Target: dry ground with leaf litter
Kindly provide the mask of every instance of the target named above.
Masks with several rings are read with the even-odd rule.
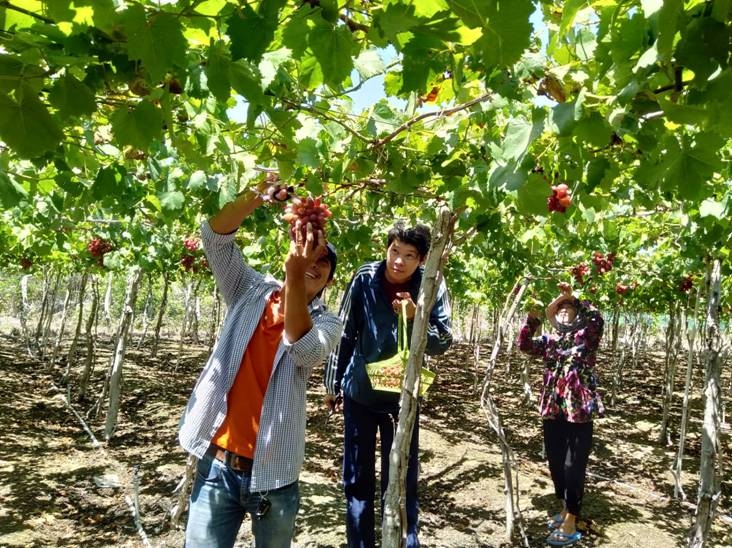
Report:
[[[73,412],[63,403],[62,364],[50,369],[32,360],[12,336],[0,335],[0,484],[0,547],[39,546],[142,547],[143,535],[153,547],[182,547],[183,532],[166,517],[176,497],[172,494],[185,468],[186,455],[177,445],[176,430],[178,418],[208,353],[204,347],[186,346],[176,366],[177,341],[163,347],[155,360],[145,348],[127,353],[119,427],[112,441],[96,449]],[[596,426],[595,448],[591,458],[584,506],[586,534],[579,547],[682,547],[694,512],[691,504],[674,501],[670,468],[676,449],[655,443],[660,419],[663,354],[646,354],[635,371],[626,371],[623,395]],[[457,343],[438,363],[438,375],[421,412],[421,540],[424,547],[495,547],[504,545],[504,503],[501,454],[478,403],[471,347]],[[312,379],[308,402],[308,433],[306,461],[301,478],[302,499],[295,542],[297,547],[338,547],[344,545],[344,504],[339,484],[342,417],[333,417],[326,425],[326,413],[322,405],[321,370]],[[524,356],[514,352],[508,374],[502,362],[494,375],[495,396],[518,463],[521,512],[531,546],[544,546],[546,513],[554,507],[550,478],[541,457],[540,421],[533,407],[520,406],[519,372]],[[685,461],[684,488],[694,503],[700,451],[701,371],[696,371],[692,414]],[[732,546],[732,526],[728,500],[723,498],[714,532],[714,546]],[[132,513],[135,477],[139,483],[139,505],[143,534],[136,528]],[[99,387],[110,349],[101,344],[94,389]],[[723,466],[723,495],[729,497],[732,477],[728,466]],[[87,422],[99,439],[104,427],[103,415]],[[237,546],[249,546],[249,522],[245,521]],[[72,401],[72,406],[84,416],[92,401]],[[681,385],[672,412],[672,424],[678,423]],[[531,365],[535,391],[540,375],[540,362]],[[729,425],[724,426],[722,452],[729,451]],[[731,386],[728,371],[723,386]]]

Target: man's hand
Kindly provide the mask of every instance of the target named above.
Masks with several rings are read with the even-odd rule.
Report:
[[[560,291],[561,295],[565,297],[570,298],[572,297],[572,290],[571,285],[565,282],[559,282],[557,285]]]
[[[340,394],[336,395],[332,394],[326,394],[324,397],[324,403],[328,409],[331,414],[335,412],[342,412],[342,397]]]
[[[416,313],[416,305],[413,301],[410,292],[398,292],[396,294],[397,298],[392,301],[392,307],[395,313],[400,315],[402,312],[403,301],[406,301],[406,319],[410,320],[413,319]]]
[[[290,244],[290,249],[287,257],[285,261],[286,281],[304,280],[307,270],[322,256],[326,253],[325,239],[321,231],[316,232],[318,236],[316,241],[313,231],[311,223],[307,223],[306,228],[306,236],[303,241],[302,222],[298,220],[295,226],[295,238]]]

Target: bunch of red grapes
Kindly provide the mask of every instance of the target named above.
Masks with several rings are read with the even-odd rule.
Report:
[[[296,240],[296,224],[299,219],[301,222],[300,230],[302,235],[303,243],[306,239],[307,231],[307,223],[311,223],[316,245],[317,243],[317,232],[320,231],[325,235],[325,226],[327,219],[333,216],[327,205],[321,203],[320,197],[312,198],[309,197],[304,199],[294,198],[290,204],[286,207],[283,219],[290,224],[289,233],[292,240]]]
[[[200,245],[200,241],[195,238],[186,238],[183,243],[186,250],[191,251],[189,252],[194,253],[199,250]]]
[[[612,252],[605,255],[600,252],[597,251],[593,252],[592,261],[599,275],[603,275],[612,270],[614,260],[616,255]]]
[[[87,250],[95,260],[99,266],[103,266],[103,259],[104,255],[113,249],[112,244],[104,239],[96,237],[89,241],[87,245]]]
[[[28,270],[32,267],[33,263],[31,259],[27,257],[22,257],[19,262],[20,265],[23,270]]]
[[[590,268],[586,264],[582,263],[572,267],[571,269],[571,273],[575,279],[580,285],[584,284],[584,277],[590,274]]]
[[[200,240],[196,238],[185,238],[183,241],[183,250],[181,254],[180,265],[186,272],[190,271],[197,272],[202,269],[207,268],[208,264],[205,256],[201,253]]]
[[[552,191],[552,195],[547,198],[547,207],[550,212],[555,212],[564,213],[571,204],[572,200],[568,187],[565,183],[551,186]]]
[[[630,289],[631,288],[627,285],[617,282],[615,288],[615,292],[622,296],[626,294]]]
[[[693,275],[688,275],[682,279],[678,286],[680,292],[688,294],[691,290],[693,286]]]

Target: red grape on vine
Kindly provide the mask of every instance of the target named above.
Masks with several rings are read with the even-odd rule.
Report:
[[[195,252],[199,249],[200,245],[200,241],[196,238],[186,238],[183,243],[184,243],[185,250],[186,249],[191,252]]]
[[[571,272],[576,281],[581,285],[584,284],[585,276],[590,275],[590,269],[587,265],[583,263],[584,264],[579,264],[571,268]]]
[[[592,261],[599,275],[603,275],[612,270],[614,260],[616,256],[615,253],[608,253],[606,257],[602,252],[595,251],[593,252]]]
[[[619,294],[620,295],[624,295],[629,291],[630,287],[627,285],[617,282],[615,288],[615,292]]]
[[[693,275],[688,275],[683,278],[679,284],[678,288],[680,292],[688,294],[691,290],[693,286]]]
[[[87,246],[87,250],[96,261],[99,266],[104,266],[103,259],[104,255],[113,249],[112,244],[104,239],[96,237],[88,242]]]
[[[552,195],[547,200],[547,207],[550,212],[557,212],[564,213],[569,206],[571,205],[572,201],[568,186],[563,183],[552,186]]]
[[[290,224],[289,232],[291,239],[295,240],[297,223],[299,220],[301,224],[300,228],[303,240],[305,241],[307,234],[307,223],[311,224],[314,235],[317,237],[317,232],[322,231],[325,235],[325,227],[327,220],[332,214],[327,205],[322,203],[320,197],[312,198],[309,197],[304,199],[296,198],[286,207],[283,219]]]

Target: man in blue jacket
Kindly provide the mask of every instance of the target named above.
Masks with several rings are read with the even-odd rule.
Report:
[[[331,355],[326,370],[326,403],[333,409],[343,395],[344,437],[343,481],[347,507],[346,519],[348,547],[369,547],[375,546],[375,520],[374,515],[376,435],[378,430],[381,440],[381,492],[382,508],[389,475],[389,455],[399,414],[399,393],[373,390],[365,365],[396,355],[397,349],[398,315],[402,313],[402,304],[406,301],[406,318],[410,337],[423,270],[423,265],[430,246],[430,231],[425,225],[409,228],[397,223],[388,233],[386,259],[361,266],[352,279],[343,297],[340,313],[344,326],[344,332],[338,347]],[[450,310],[446,287],[442,279],[430,316],[426,354],[434,355],[444,353],[452,342]],[[419,547],[417,490],[418,476],[418,415],[411,440],[406,483],[407,547]]]

